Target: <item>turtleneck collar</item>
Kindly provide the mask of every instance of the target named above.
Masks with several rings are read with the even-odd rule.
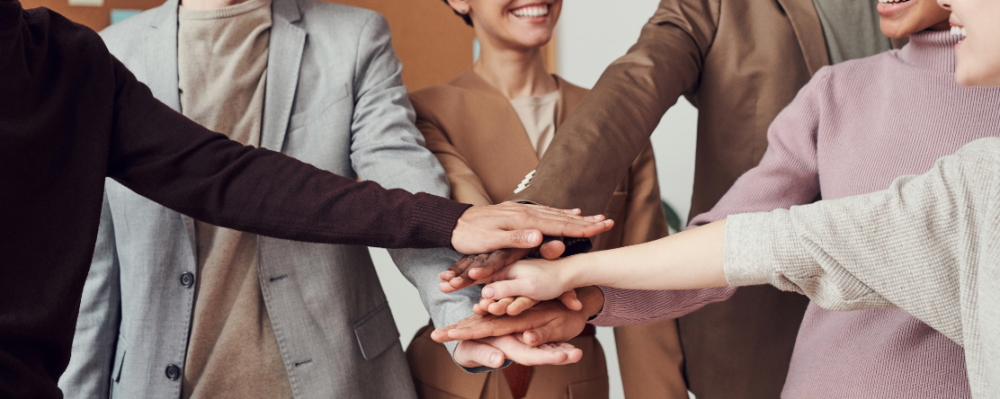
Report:
[[[16,0],[0,0],[0,31],[10,30],[20,26],[22,17],[22,10],[20,2]]]
[[[955,69],[956,57],[954,51],[954,45],[960,41],[960,37],[952,35],[947,31],[932,31],[928,30],[909,35],[909,43],[900,50],[899,57],[905,62],[919,68],[954,73]]]

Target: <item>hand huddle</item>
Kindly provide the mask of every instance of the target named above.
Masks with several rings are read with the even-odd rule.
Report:
[[[589,318],[597,314],[603,305],[603,293],[596,287],[575,288],[569,284],[565,276],[558,273],[558,259],[566,249],[561,240],[549,240],[536,248],[508,248],[485,254],[465,256],[439,275],[441,292],[450,293],[476,285],[483,285],[481,301],[473,306],[474,315],[449,326],[436,329],[431,336],[437,342],[459,341],[483,343],[502,350],[508,359],[527,365],[551,364],[556,365],[575,363],[581,359],[583,352],[566,342],[583,332]],[[456,351],[456,361],[467,367],[479,366],[480,362],[467,358]],[[498,367],[503,363],[495,352],[490,357],[489,366]],[[586,218],[592,220],[604,220],[602,215]],[[609,229],[614,223],[608,220],[605,226]],[[578,214],[578,210],[564,212]]]

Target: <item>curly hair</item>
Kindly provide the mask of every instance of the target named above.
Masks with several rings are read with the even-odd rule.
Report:
[[[454,13],[459,16],[464,20],[467,25],[472,26],[473,26],[473,23],[470,16],[468,14],[464,14],[460,13],[457,11],[453,10]],[[450,5],[448,1],[448,0],[443,0],[445,4],[449,6],[450,9]]]

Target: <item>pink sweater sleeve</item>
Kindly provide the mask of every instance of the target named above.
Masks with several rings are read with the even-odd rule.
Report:
[[[689,229],[723,219],[730,215],[751,212],[761,212],[810,203],[818,199],[820,192],[816,145],[821,116],[831,92],[828,86],[830,68],[822,68],[798,94],[791,104],[778,115],[768,129],[768,147],[759,165],[743,174],[711,211],[697,216],[690,222]],[[626,290],[600,286],[605,296],[605,306],[592,323],[597,325],[612,326],[650,323],[656,321],[684,316],[710,303],[723,301],[735,294],[736,288],[731,287],[697,290],[659,291]]]

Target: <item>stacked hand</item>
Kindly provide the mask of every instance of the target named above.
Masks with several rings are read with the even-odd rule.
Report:
[[[602,215],[582,217],[579,209],[563,210],[540,206],[506,202],[498,205],[484,206],[474,206],[466,210],[457,222],[452,235],[452,245],[458,251],[465,254],[483,254],[507,248],[529,249],[539,247],[542,243],[544,235],[566,237],[590,237],[608,230],[613,226],[613,221],[607,220]],[[562,243],[543,245],[542,253],[557,251],[560,255],[563,250],[559,248]],[[522,257],[529,251],[524,250]]]
[[[601,216],[582,217],[579,210],[559,210],[542,206],[508,203],[500,205],[470,208],[463,214],[455,228],[452,241],[456,250],[468,254],[482,254],[464,257],[440,275],[442,291],[450,293],[473,285],[491,282],[493,274],[530,255],[556,260],[566,248],[560,240],[543,241],[543,236],[590,237],[610,229],[614,222]],[[583,356],[581,351],[568,343],[549,344],[569,340],[581,332],[587,318],[575,291],[568,291],[560,298],[562,302],[545,302],[522,317],[502,318],[488,315],[518,315],[539,303],[529,298],[506,298],[496,303],[485,299],[473,309],[477,315],[464,320],[460,324],[436,331],[432,337],[437,341],[463,340],[455,350],[455,361],[466,367],[500,367],[506,358],[527,365],[575,363]],[[458,336],[451,338],[442,331],[452,331]],[[498,326],[496,330],[484,330],[487,325]],[[604,299],[601,295],[598,311]]]

